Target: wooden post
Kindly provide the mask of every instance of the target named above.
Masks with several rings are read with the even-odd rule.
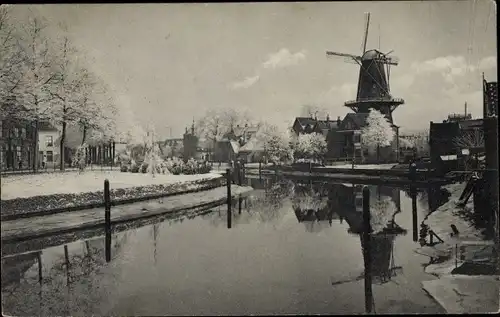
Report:
[[[418,223],[417,204],[417,193],[415,188],[412,184],[410,187],[410,191],[412,202],[412,212],[413,232],[413,241],[416,242],[418,241]]]
[[[260,159],[259,164],[259,179],[261,179],[262,166],[262,162]]]
[[[227,227],[230,228],[231,228],[231,220],[232,215],[231,210],[231,204],[232,200],[231,191],[231,169],[227,168],[229,169],[226,169],[226,173],[227,193]]]
[[[416,181],[416,179],[417,167],[415,162],[413,162],[410,164],[409,171],[409,176],[410,180],[412,183]]]
[[[112,146],[112,166],[114,166],[115,162],[115,143],[116,145],[115,141],[113,141]]]
[[[42,251],[38,252],[37,254],[38,270],[39,280],[40,286],[42,283],[42,264],[41,257]]]
[[[242,198],[240,194],[238,208],[239,208],[238,210],[239,214],[241,214],[242,204]]]
[[[363,225],[364,229],[362,235],[363,233],[364,249],[363,247],[365,270],[364,278],[365,286],[365,313],[371,313],[372,309],[372,303],[373,299],[372,290],[372,283],[371,260],[371,255],[370,238],[371,234],[370,211],[370,193],[369,189],[366,185],[363,189]]]
[[[104,191],[105,213],[105,250],[106,262],[109,262],[111,259],[111,224],[110,211],[111,207],[110,194],[109,181],[107,178],[104,183]]]
[[[242,164],[239,160],[237,163],[238,183],[238,185],[241,186],[242,184]]]
[[[69,271],[70,267],[69,258],[68,248],[67,245],[64,245],[65,260],[66,266],[67,279],[67,283],[68,287],[70,283],[70,278]]]

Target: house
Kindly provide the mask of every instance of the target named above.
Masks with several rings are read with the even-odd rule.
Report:
[[[483,132],[483,119],[471,119],[465,118],[458,120],[449,118],[441,123],[430,122],[429,142],[430,150],[431,163],[438,172],[444,173],[455,170],[465,168],[463,160],[467,153],[479,153],[484,151],[484,141],[481,141]]]
[[[295,135],[312,133],[316,124],[316,119],[309,117],[296,117],[296,118],[292,126],[292,129],[295,134]]]
[[[216,142],[215,144],[214,157],[215,161],[222,162],[227,162],[236,161],[240,146],[238,142],[230,139],[226,137],[221,140]]]
[[[238,154],[238,158],[245,162],[250,163],[254,163],[264,161],[265,155],[264,142],[256,137],[253,137],[245,144],[240,148]]]
[[[38,126],[38,149],[39,153],[38,158],[38,164],[39,168],[53,168],[59,164],[60,152],[60,131],[51,124],[47,122],[40,122]]]
[[[352,160],[353,156],[359,162],[367,163],[372,162],[392,162],[397,161],[398,153],[398,144],[399,126],[392,125],[395,132],[395,138],[390,147],[379,148],[378,159],[376,153],[370,153],[367,148],[361,148],[362,129],[367,125],[368,113],[348,113],[341,122],[337,122],[337,128],[329,131],[327,135],[327,158],[331,160]]]
[[[341,122],[340,118],[339,116],[337,120],[330,120],[329,116],[327,116],[326,120],[317,120],[312,130],[313,133],[316,133],[321,134],[326,138],[331,130],[337,130]]]
[[[241,145],[246,143],[250,140],[252,136],[256,134],[259,128],[258,126],[245,124],[244,126],[237,125],[233,130],[232,128],[232,134],[234,135],[234,139],[240,142]]]
[[[28,120],[11,117],[7,118],[3,117],[0,121],[0,166],[2,171],[11,170],[25,170],[34,168],[34,161],[35,157],[34,153],[35,145],[35,132],[34,123]]]
[[[194,122],[189,133],[187,127],[183,136],[183,157],[186,161],[187,160],[191,158],[196,158],[197,156],[198,143],[199,139],[198,138],[195,134],[194,127]]]

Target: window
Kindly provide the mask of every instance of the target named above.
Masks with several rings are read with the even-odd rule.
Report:
[[[46,136],[45,140],[46,142],[46,146],[49,147],[53,147],[53,136]]]
[[[13,135],[11,135],[15,138],[17,138],[19,134],[19,131],[17,127],[15,127],[15,129],[14,127],[12,131]]]
[[[26,128],[22,127],[24,128],[21,128],[21,133],[20,137],[22,138],[26,138]]]
[[[47,162],[53,162],[53,151],[47,151],[46,154]]]

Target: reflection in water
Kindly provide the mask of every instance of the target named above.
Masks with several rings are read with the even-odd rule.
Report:
[[[108,291],[102,281],[107,280],[112,280],[112,271],[106,270],[105,249],[105,236],[97,239],[77,242],[32,253],[10,256],[2,260],[2,300],[4,312],[15,312],[21,310],[23,315],[70,315],[76,312],[86,315],[92,314],[94,305],[105,297]],[[119,256],[120,251],[127,241],[128,233],[126,232],[114,244],[111,249],[113,257]],[[36,306],[26,305],[18,308],[20,302],[25,303],[40,303]],[[102,274],[106,274],[106,279],[101,279]],[[83,279],[85,283],[78,283]],[[35,287],[35,280],[39,286]]]
[[[224,204],[198,216],[176,219],[113,235],[112,262],[105,263],[103,238],[67,244],[67,261],[62,246],[45,249],[41,255],[43,272],[43,284],[40,288],[36,253],[2,259],[2,291],[5,311],[12,315],[140,315],[175,314],[183,315],[204,314],[245,314],[362,313],[363,288],[358,285],[332,287],[325,277],[330,276],[337,284],[363,279],[363,250],[366,246],[362,237],[363,223],[360,200],[361,187],[347,184],[316,183],[284,180],[247,179],[256,190],[241,202],[237,199],[233,200],[232,229],[226,230],[227,206]],[[374,232],[369,243],[373,283],[393,285],[390,281],[398,270],[397,264],[405,264],[405,273],[408,263],[418,261],[412,251],[400,246],[398,241],[404,240],[403,246],[408,246],[407,241],[399,238],[411,224],[411,212],[405,199],[402,207],[400,189],[383,186],[370,186],[370,203]],[[404,284],[413,300],[434,313],[436,309],[421,292],[420,273],[413,273],[416,277],[415,290],[408,291],[409,282]],[[393,299],[401,300],[401,289],[387,288],[383,292],[384,297],[393,294]],[[421,309],[403,312],[422,312]],[[419,262],[414,265],[421,271]]]

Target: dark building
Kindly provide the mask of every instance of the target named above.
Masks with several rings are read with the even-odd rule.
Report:
[[[186,127],[186,130],[183,136],[183,158],[186,160],[197,157],[198,144],[199,138],[195,135],[195,131],[194,122],[193,122],[190,133],[188,133],[188,129]]]
[[[465,169],[463,157],[469,154],[484,152],[484,144],[481,140],[484,133],[483,124],[483,119],[468,119],[467,115],[462,117],[452,115],[441,123],[430,122],[429,140],[431,163],[438,173],[446,173],[450,171],[456,170]],[[462,152],[465,150],[470,152]]]
[[[326,120],[316,120],[316,122],[312,130],[313,133],[316,133],[321,134],[326,138],[331,130],[337,130],[341,121],[339,116],[337,120],[330,120],[329,116],[327,114]]]
[[[312,133],[315,127],[316,123],[317,120],[315,118],[307,117],[296,117],[296,118],[292,127],[293,130],[297,136],[300,134],[305,134]]]
[[[375,157],[371,157],[367,149],[361,147],[361,134],[362,130],[367,124],[367,119],[370,113],[348,113],[341,122],[337,123],[337,128],[330,130],[327,137],[327,157],[331,160],[351,160],[353,156],[357,162],[367,163],[372,161],[374,162],[378,159]],[[389,147],[380,148],[379,153],[379,161],[390,162],[397,160],[398,137],[399,131],[398,126],[392,125],[395,132],[395,142]]]
[[[35,140],[36,135],[35,126],[33,122],[27,120],[9,116],[8,118],[2,118],[0,121],[0,163],[2,171],[11,170],[24,170],[33,169],[34,165],[34,151],[36,143]]]

